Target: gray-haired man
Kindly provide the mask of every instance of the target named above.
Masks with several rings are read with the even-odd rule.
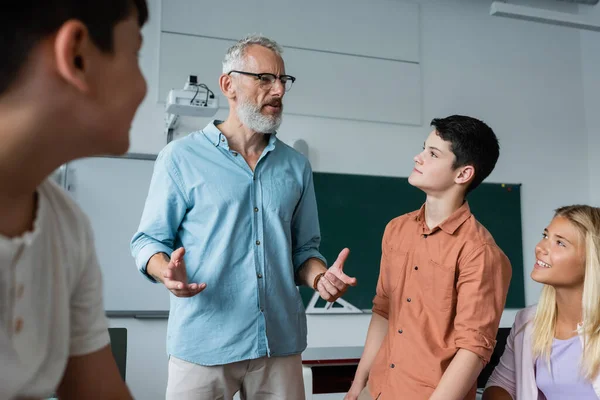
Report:
[[[230,112],[226,122],[214,121],[205,128],[169,145],[159,154],[139,230],[132,240],[132,251],[141,272],[154,282],[161,281],[171,292],[171,309],[168,328],[167,350],[170,355],[167,399],[231,399],[239,390],[243,399],[304,399],[300,354],[306,347],[307,332],[305,311],[295,284],[304,284],[315,288],[325,300],[333,301],[357,281],[343,273],[343,265],[349,251],[344,249],[329,270],[318,249],[320,238],[317,210],[311,168],[307,159],[277,139],[275,134],[281,122],[283,96],[296,79],[286,74],[280,46],[263,36],[248,36],[230,48],[224,58],[220,86],[229,103]]]

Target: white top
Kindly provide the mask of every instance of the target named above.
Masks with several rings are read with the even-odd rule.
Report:
[[[19,397],[47,397],[54,392],[62,376],[69,356],[88,354],[104,347],[109,343],[108,326],[103,307],[101,274],[95,252],[92,233],[88,219],[73,201],[54,183],[48,180],[38,187],[38,206],[33,231],[16,238],[10,238],[0,235],[0,399]]]

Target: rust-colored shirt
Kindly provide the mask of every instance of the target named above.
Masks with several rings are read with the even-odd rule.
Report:
[[[425,204],[420,210],[395,218],[386,227],[382,243],[382,260],[373,311],[389,320],[389,329],[370,371],[369,384],[372,397],[381,400],[413,400],[428,399],[436,388],[444,372],[459,349],[466,349],[478,355],[484,364],[488,362],[493,351],[497,331],[504,306],[512,273],[510,263],[491,235],[472,215],[466,202],[439,226],[429,229],[425,222]],[[465,399],[475,399],[477,389],[475,384]]]

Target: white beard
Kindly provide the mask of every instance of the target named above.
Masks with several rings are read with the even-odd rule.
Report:
[[[240,121],[245,126],[255,132],[263,134],[273,134],[279,127],[281,125],[282,119],[281,113],[273,116],[266,116],[261,113],[259,106],[246,100],[243,100],[239,102],[237,109],[237,115]]]

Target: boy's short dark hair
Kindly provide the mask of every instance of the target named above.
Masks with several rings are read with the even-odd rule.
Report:
[[[5,6],[0,14],[0,52],[2,61],[0,61],[0,95],[7,91],[17,78],[31,51],[39,41],[57,31],[61,25],[70,19],[77,19],[87,26],[91,39],[102,51],[109,52],[113,51],[113,29],[116,24],[130,16],[137,10],[138,20],[140,27],[147,21],[148,15],[146,0],[20,0]]]
[[[493,170],[499,157],[499,145],[497,137],[491,128],[483,122],[477,119],[471,117],[459,115],[453,115],[448,117],[439,119],[432,119],[431,124],[442,139],[451,143],[451,149],[456,158],[453,167],[455,169],[463,166],[470,165],[474,167],[475,171],[475,175],[466,191],[468,193],[477,187]]]

